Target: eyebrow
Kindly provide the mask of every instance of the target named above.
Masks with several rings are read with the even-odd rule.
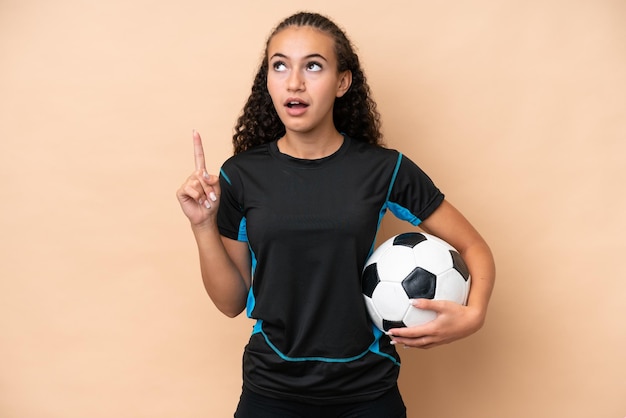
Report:
[[[302,58],[304,59],[319,58],[325,61],[328,61],[324,56],[318,53],[314,53],[308,55]],[[276,58],[283,58],[288,59],[289,57],[281,53],[274,53],[270,58],[270,60]]]

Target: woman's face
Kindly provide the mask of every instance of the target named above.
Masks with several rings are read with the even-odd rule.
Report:
[[[349,71],[338,73],[337,60],[334,47],[334,40],[327,34],[308,26],[289,27],[272,36],[268,45],[268,66],[267,87],[278,115],[286,128],[287,132],[310,133],[334,127],[333,122],[333,107],[335,99],[344,95],[351,83],[351,75]]]

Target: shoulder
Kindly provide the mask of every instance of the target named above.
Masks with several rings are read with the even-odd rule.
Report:
[[[399,150],[382,146],[378,146],[353,140],[356,149],[362,154],[364,158],[372,162],[372,164],[389,166],[393,167],[394,172],[394,176],[403,177],[412,182],[418,180],[422,180],[428,182],[433,182],[430,178],[412,158],[403,153]]]
[[[400,152],[394,149],[385,147],[381,145],[376,145],[372,144],[352,138],[348,138],[351,142],[350,150],[352,155],[370,158],[376,158],[393,160],[397,160],[401,154]]]
[[[261,175],[268,162],[269,154],[269,144],[263,144],[254,147],[230,157],[225,161],[220,168],[220,175],[228,184],[239,183],[242,176],[251,175]]]
[[[270,154],[269,149],[271,144],[262,144],[239,153],[234,155],[230,157],[223,163],[222,168],[234,168],[247,165],[253,163],[257,161],[262,161],[267,158],[268,158]]]

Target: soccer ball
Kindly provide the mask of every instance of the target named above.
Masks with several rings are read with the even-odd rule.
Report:
[[[362,276],[362,290],[367,309],[374,324],[385,333],[389,329],[420,325],[435,319],[436,315],[434,311],[418,309],[410,305],[410,299],[422,298],[452,301],[461,304],[466,304],[471,280],[468,269],[459,253],[448,243],[434,236],[424,233],[410,232],[394,236],[380,245],[367,260]]]

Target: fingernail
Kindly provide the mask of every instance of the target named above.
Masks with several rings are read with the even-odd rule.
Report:
[[[390,343],[391,345],[395,345],[398,343],[394,340],[391,340]]]
[[[214,203],[217,199],[217,197],[214,192],[210,192],[209,197]]]
[[[203,173],[203,177],[206,179],[210,179],[210,176],[207,171],[204,171]]]
[[[209,201],[207,199],[204,204],[204,207],[205,205],[206,209],[210,209],[211,207],[211,205]]]

